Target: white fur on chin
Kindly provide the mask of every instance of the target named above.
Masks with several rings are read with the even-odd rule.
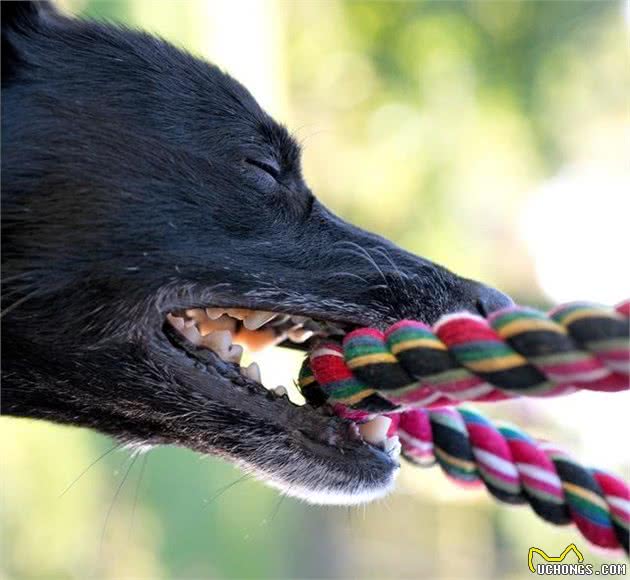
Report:
[[[357,505],[367,503],[381,498],[389,494],[395,488],[395,482],[399,469],[395,469],[392,473],[391,477],[387,483],[379,487],[369,487],[365,486],[341,490],[329,489],[313,489],[292,484],[270,478],[264,480],[265,483],[278,490],[284,495],[305,501],[307,503],[315,505]]]

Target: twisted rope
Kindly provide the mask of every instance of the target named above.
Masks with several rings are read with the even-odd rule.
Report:
[[[528,504],[543,519],[555,525],[575,524],[583,536],[593,544],[604,548],[629,550],[628,542],[630,525],[630,489],[623,480],[607,472],[585,468],[563,451],[549,443],[535,440],[514,426],[495,426],[487,418],[468,408],[442,408],[433,410],[415,409],[393,415],[389,434],[397,433],[400,438],[403,455],[415,464],[425,466],[437,463],[449,478],[464,484],[485,484],[486,489],[499,501],[512,504]]]
[[[415,407],[438,407],[463,401],[495,401],[518,396],[551,396],[571,393],[582,389],[611,392],[629,389],[630,361],[630,300],[613,309],[586,303],[572,303],[557,308],[546,314],[530,308],[514,306],[492,314],[486,319],[466,312],[445,316],[432,328],[418,321],[404,320],[396,323],[383,332],[373,328],[361,328],[346,334],[342,345],[327,340],[313,350],[300,376],[299,385],[309,402],[338,404],[357,411],[378,412]]]
[[[483,484],[498,501],[514,504],[528,503],[541,518],[556,525],[575,524],[585,538],[599,547],[628,550],[630,519],[630,488],[619,478],[602,470],[586,469],[555,445],[533,439],[514,426],[496,426],[474,410],[450,407],[465,400],[494,401],[517,396],[548,396],[566,394],[582,389],[611,392],[629,389],[630,361],[630,300],[613,309],[578,302],[556,308],[546,315],[530,308],[514,307],[495,313],[486,319],[466,313],[445,316],[432,328],[418,321],[399,321],[384,332],[367,327],[350,332],[341,344],[329,341],[318,344],[301,368],[298,385],[306,399],[315,406],[330,405],[335,414],[361,422],[383,412],[393,420],[388,435],[399,435],[404,458],[418,465],[438,464],[449,477],[463,484]]]

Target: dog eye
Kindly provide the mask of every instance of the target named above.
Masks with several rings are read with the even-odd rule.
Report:
[[[280,168],[276,162],[272,160],[262,160],[250,158],[244,159],[248,164],[257,168],[257,170],[263,171],[275,180],[278,181],[280,174]]]

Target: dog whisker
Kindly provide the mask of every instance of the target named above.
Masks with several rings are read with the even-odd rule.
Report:
[[[246,473],[235,480],[219,488],[206,502],[206,508],[220,497],[225,493],[231,489],[239,484],[251,479],[252,475],[248,473]]]
[[[350,272],[346,272],[342,271],[343,272],[339,272],[335,275],[339,276],[343,276],[350,277],[360,280],[364,283],[369,284],[368,280],[362,276]]]
[[[338,242],[337,245],[347,245],[351,247],[346,251],[358,257],[361,257],[367,261],[381,277],[392,295],[394,294],[389,287],[389,282],[385,274],[382,269],[372,256],[367,249],[351,241],[344,241]]]
[[[75,477],[60,494],[58,497],[59,498],[63,497],[86,473],[93,467],[103,459],[113,452],[121,448],[122,443],[118,443],[100,455],[94,460]]]
[[[374,251],[378,253],[386,259],[395,270],[398,274],[401,279],[404,280],[408,279],[408,275],[401,270],[394,260],[390,256],[388,251],[382,246],[378,246],[373,248]]]
[[[141,455],[143,455],[140,467],[140,472],[136,484],[133,503],[130,518],[130,523],[129,532],[128,543],[130,543],[134,525],[135,519],[136,510],[140,494],[141,486],[148,462],[148,456],[149,456],[148,452]]]
[[[292,485],[288,487],[287,493],[281,493],[279,498],[277,500],[273,510],[269,518],[270,523],[274,521],[278,514],[281,506],[288,496],[291,490]]]
[[[98,563],[103,561],[103,547],[108,524],[115,504],[127,480],[132,469],[141,453],[139,449],[132,453],[128,459],[129,463],[120,482],[117,486],[105,518],[100,540]]]

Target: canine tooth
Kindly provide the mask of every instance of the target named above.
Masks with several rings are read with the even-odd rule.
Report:
[[[196,322],[201,322],[207,318],[205,311],[202,309],[197,308],[193,309],[186,309],[185,313],[187,317],[192,319]]]
[[[286,387],[282,386],[278,386],[274,389],[274,394],[275,392],[276,396],[281,397],[289,394],[287,390]]]
[[[232,308],[226,310],[227,314],[233,318],[240,320],[244,319],[252,313],[253,311],[246,309],[236,309]]]
[[[211,320],[215,320],[219,318],[226,312],[225,309],[217,308],[207,308],[205,309],[207,317],[211,319]]]
[[[255,311],[254,313],[247,316],[243,321],[244,326],[249,330],[257,330],[265,324],[274,318],[275,318],[276,314],[271,312],[263,311]]]
[[[225,353],[222,357],[226,362],[230,362],[240,364],[240,362],[244,351],[243,346],[231,344],[226,355]]]
[[[190,327],[185,327],[181,329],[180,328],[180,332],[187,340],[196,345],[202,344],[203,338],[200,334],[195,326]]]
[[[212,332],[227,330],[231,332],[235,331],[237,322],[228,315],[224,315],[219,318],[214,320],[210,319],[206,319],[198,324],[199,331],[204,336]]]
[[[261,377],[260,368],[258,364],[253,361],[248,367],[242,368],[241,372],[245,376],[256,382],[261,383]]]
[[[226,330],[224,331],[220,331],[212,332],[204,337],[203,338],[203,344],[221,356],[228,353],[231,343],[231,333]]]
[[[380,415],[373,419],[359,425],[359,430],[364,440],[369,443],[376,445],[382,443],[386,438],[389,427],[391,423],[391,419],[390,418]]]
[[[180,317],[177,317],[171,314],[167,314],[167,319],[172,326],[178,330],[180,330],[184,328],[184,319]]]
[[[297,327],[292,329],[288,331],[288,336],[291,341],[297,343],[302,343],[309,339],[314,334],[312,331]]]
[[[200,344],[202,338],[195,326],[187,327],[183,318],[178,317],[168,314],[167,319],[172,326],[189,341],[196,345]]]

